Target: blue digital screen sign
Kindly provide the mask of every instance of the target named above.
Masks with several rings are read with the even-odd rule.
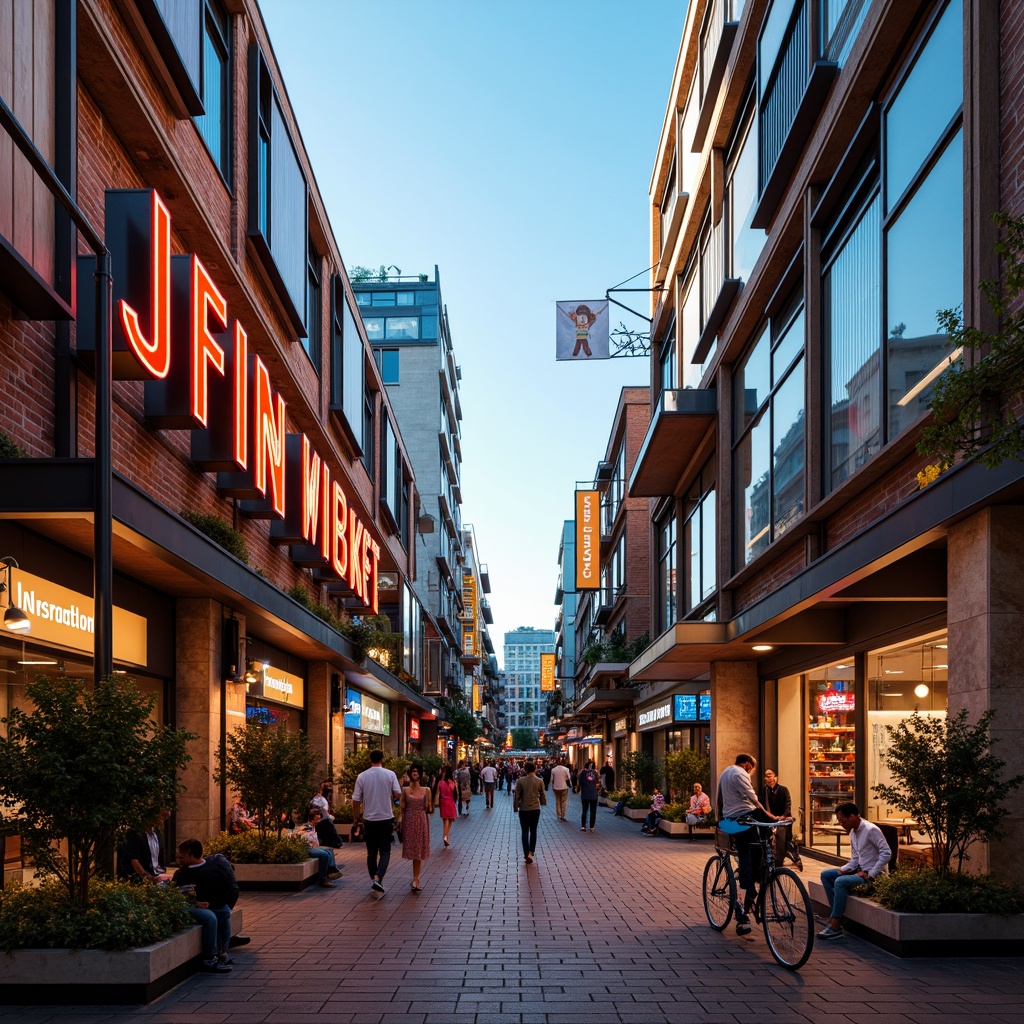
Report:
[[[711,715],[711,698],[709,693],[700,694],[674,694],[673,717],[674,722],[687,722],[710,721]]]
[[[698,716],[700,721],[710,721],[711,717],[711,697],[710,693],[702,693],[698,695],[699,699],[699,705]]]

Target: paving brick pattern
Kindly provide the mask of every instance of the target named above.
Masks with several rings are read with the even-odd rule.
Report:
[[[474,796],[471,815],[454,823],[451,848],[443,849],[439,817],[432,817],[433,847],[421,877],[424,892],[411,893],[411,867],[395,845],[383,899],[371,899],[363,845],[347,846],[339,854],[345,875],[334,890],[314,888],[300,894],[243,894],[245,928],[253,943],[234,951],[235,969],[229,976],[195,975],[149,1007],[0,1008],[0,1022],[92,1024],[101,1021],[206,1024],[304,1024],[717,1024],[979,1024],[1020,1024],[1024,999],[1024,973],[1021,959],[899,960],[852,936],[833,944],[818,943],[806,967],[796,974],[776,966],[758,929],[743,938],[709,929],[701,906],[701,875],[711,844],[642,837],[639,827],[599,808],[596,832],[579,833],[579,800],[570,797],[568,823],[557,822],[552,802],[542,811],[536,864],[524,867],[511,798],[498,793],[492,813]]]

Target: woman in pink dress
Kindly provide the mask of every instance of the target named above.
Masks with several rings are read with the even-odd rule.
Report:
[[[438,802],[444,830],[443,839],[445,848],[450,846],[449,835],[452,822],[457,818],[457,806],[456,801],[457,791],[457,784],[454,778],[451,764],[446,764],[442,770],[442,775],[438,785]]]
[[[420,873],[422,862],[430,856],[430,836],[428,815],[432,810],[431,794],[429,789],[421,786],[421,773],[419,767],[413,766],[409,769],[410,784],[402,789],[401,804],[402,836],[402,858],[413,862],[412,892],[421,892]]]

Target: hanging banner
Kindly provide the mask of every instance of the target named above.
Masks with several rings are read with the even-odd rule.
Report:
[[[610,355],[609,334],[609,303],[607,299],[584,302],[572,301],[561,301],[556,303],[556,360],[563,361],[594,359],[608,359]]]
[[[555,681],[555,672],[556,658],[554,653],[541,653],[540,658],[540,688],[542,692],[554,692],[556,688]]]
[[[575,591],[600,589],[600,535],[599,531],[600,503],[600,492],[593,490],[577,490],[576,495],[575,537],[576,541],[576,566]]]

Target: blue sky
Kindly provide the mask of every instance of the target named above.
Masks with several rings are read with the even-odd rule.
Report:
[[[266,24],[346,267],[394,265],[407,275],[439,271],[461,381],[464,522],[475,527],[481,560],[489,565],[494,623],[489,629],[501,663],[504,633],[521,625],[552,628],[561,522],[572,517],[575,481],[590,481],[604,452],[620,388],[649,382],[648,360],[628,357],[587,364],[554,362],[555,301],[594,299],[649,267],[649,184],[686,12],[686,0],[504,0],[260,0]],[[611,323],[640,326],[634,317],[612,306]],[[647,310],[647,294],[617,296],[635,309]],[[646,287],[647,274],[629,286]]]

